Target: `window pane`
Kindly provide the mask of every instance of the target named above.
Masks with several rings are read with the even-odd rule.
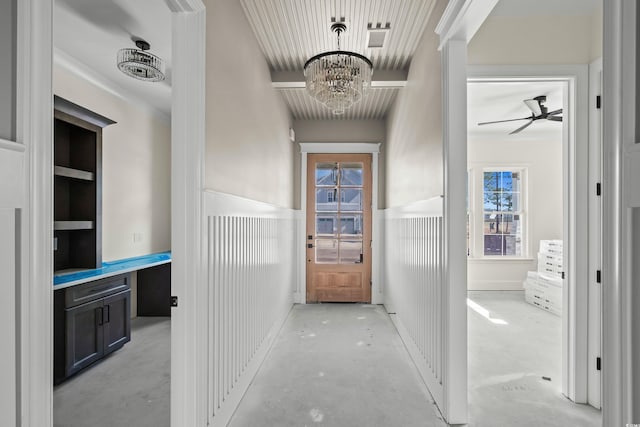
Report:
[[[348,189],[341,189],[340,191],[341,197],[340,202],[340,211],[362,211],[362,190],[360,189],[346,188]]]
[[[509,234],[514,235],[520,233],[520,223],[518,215],[514,215],[508,214],[510,215],[502,215],[500,227],[500,232],[504,234]]]
[[[341,236],[362,236],[362,214],[353,214],[351,215],[341,215],[340,222],[340,232]]]
[[[484,211],[499,211],[503,209],[501,209],[502,203],[502,193],[498,192],[484,192]]]
[[[338,241],[333,239],[319,239],[315,241],[315,245],[316,263],[337,263],[338,259]]]
[[[351,186],[363,186],[363,167],[362,163],[354,163],[350,164],[341,164],[340,181],[340,185]]]
[[[337,190],[333,188],[320,188],[316,190],[316,211],[322,212],[323,211],[331,211],[336,212],[338,209],[338,204],[336,198],[337,194]]]
[[[500,176],[499,172],[484,172],[483,188],[485,193],[488,192],[494,192],[499,191],[500,185]]]
[[[521,256],[521,242],[519,236],[511,235],[504,235],[504,241],[503,248],[504,246],[504,251],[503,255],[510,256]]]
[[[316,215],[316,235],[320,237],[326,237],[335,236],[337,231],[337,215]]]
[[[362,241],[340,240],[340,264],[347,264],[360,263],[363,246]]]
[[[498,214],[485,214],[484,216],[484,220],[483,233],[486,234],[493,234],[498,233],[498,231],[497,227],[499,223]]]
[[[495,235],[484,235],[484,255],[502,255],[502,241],[503,235],[499,234]]]
[[[512,186],[512,191],[516,192],[520,192],[521,190],[521,172],[511,172]]]
[[[337,182],[337,164],[331,163],[316,164],[316,186],[335,186]]]
[[[501,209],[498,210],[512,212],[520,210],[520,193],[501,193]]]

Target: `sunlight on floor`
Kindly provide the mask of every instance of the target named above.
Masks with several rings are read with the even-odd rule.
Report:
[[[505,320],[496,318],[492,318],[490,311],[468,298],[467,299],[467,306],[476,312],[490,321],[495,324],[502,325],[509,325]]]

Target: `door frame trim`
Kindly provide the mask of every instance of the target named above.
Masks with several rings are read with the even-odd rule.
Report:
[[[49,426],[53,424],[53,315],[53,254],[52,249],[53,227],[53,97],[52,78],[53,32],[53,0],[26,0],[17,2],[17,53],[16,140],[25,146],[25,194],[21,228],[21,247],[16,249],[17,255],[21,259],[19,276],[20,293],[15,296],[18,314],[16,324],[18,336],[17,349],[17,424],[23,426]]]
[[[626,73],[636,71],[625,69],[625,35],[630,38],[632,29],[625,25],[630,17],[625,15],[625,3],[621,0],[610,0],[603,3],[603,98],[602,113],[603,149],[603,191],[602,195],[603,211],[603,260],[602,270],[603,304],[602,405],[604,426],[622,425],[630,418],[633,401],[632,396],[633,383],[631,354],[628,345],[633,323],[631,308],[628,304],[632,288],[629,271],[630,239],[624,235],[630,222],[623,190],[624,155],[628,136],[625,127],[634,111],[624,108],[623,84]]]
[[[171,426],[205,426],[209,420],[207,395],[208,377],[202,373],[207,371],[208,361],[207,321],[208,311],[205,239],[202,232],[204,221],[204,201],[206,102],[206,9],[202,0],[165,0],[172,12],[172,45],[173,57],[171,135],[171,195],[172,295],[179,297],[179,306],[171,309]]]
[[[307,190],[307,166],[308,154],[372,154],[371,172],[372,176],[371,196],[372,204],[371,210],[372,216],[372,251],[371,274],[372,285],[371,294],[371,304],[383,304],[384,300],[380,278],[380,251],[383,247],[380,243],[381,234],[380,221],[381,215],[378,211],[379,171],[379,161],[380,143],[373,143],[361,142],[357,143],[299,142],[301,156],[300,171],[300,202],[302,218],[300,222],[298,249],[299,256],[298,260],[299,274],[298,287],[294,296],[294,302],[306,305],[306,293],[307,289],[306,276],[306,218],[307,210],[306,206]]]
[[[580,230],[588,230],[588,213],[579,206],[586,206],[589,196],[588,162],[589,146],[579,146],[578,141],[588,141],[588,98],[589,88],[588,65],[521,65],[507,66],[497,65],[495,66],[468,66],[468,81],[540,81],[549,80],[562,82],[567,85],[566,92],[567,98],[563,107],[569,112],[573,126],[567,126],[563,131],[563,189],[566,196],[562,198],[566,204],[563,208],[563,239],[568,250],[564,257],[564,268],[567,273],[567,282],[562,296],[565,300],[563,314],[563,354],[562,359],[563,373],[562,392],[573,401],[579,403],[587,403],[587,386],[589,362],[588,357],[588,274],[589,270],[588,255],[588,235]],[[578,288],[579,283],[586,284]]]
[[[18,63],[17,68],[17,140],[25,145],[27,191],[22,225],[23,241],[20,251],[22,261],[19,306],[19,352],[21,363],[17,374],[19,383],[18,422],[20,426],[51,426],[53,422],[52,337],[53,258],[51,250],[53,215],[52,209],[53,189],[53,114],[53,86],[52,82],[53,46],[53,0],[26,0],[17,2]],[[182,240],[180,245],[173,239],[173,277],[178,277],[179,271],[195,280],[195,286],[182,286],[180,295],[181,311],[173,311],[181,319],[175,322],[176,338],[172,342],[172,425],[203,425],[206,421],[206,393],[199,393],[204,377],[198,367],[206,366],[206,347],[198,338],[204,323],[197,320],[206,317],[206,308],[200,304],[191,311],[190,302],[206,302],[199,294],[206,286],[199,273],[203,263],[200,257],[201,241],[199,233],[202,215],[202,195],[205,112],[204,94],[205,78],[205,7],[201,0],[165,0],[172,12],[173,29],[172,44],[182,52],[181,62],[174,56],[175,63],[183,63],[183,67],[174,66],[173,74],[172,115],[177,116],[172,118],[172,189],[174,195],[184,191],[183,199],[173,198],[172,203],[172,229],[182,227],[182,234],[171,232]]]

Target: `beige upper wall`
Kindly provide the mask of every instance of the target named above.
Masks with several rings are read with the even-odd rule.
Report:
[[[293,125],[297,142],[358,142],[381,143],[378,164],[378,207],[385,207],[385,179],[384,156],[384,142],[386,135],[386,125],[384,120],[294,120]],[[299,145],[296,143],[295,179],[295,208],[300,209],[300,154]]]
[[[470,42],[468,48],[468,63],[475,65],[542,64],[583,64],[590,63],[601,56],[602,42],[602,14],[601,10],[592,15],[574,16],[521,16],[513,17],[501,16],[489,17],[483,24]]]
[[[147,111],[97,87],[72,73],[56,65],[53,74],[54,93],[59,96],[117,122],[103,130],[103,184],[102,253],[104,261],[108,261],[153,253],[171,249],[170,234],[170,171],[171,167],[170,154],[171,133],[169,124]],[[141,233],[141,240],[134,242],[133,233]]]
[[[243,12],[240,2],[236,0],[207,0],[207,42],[206,46],[207,68],[206,93],[206,188],[284,207],[294,207],[293,175],[293,143],[289,140],[290,116],[280,95],[272,88],[270,73],[266,62]]]
[[[386,207],[393,207],[438,196],[443,193],[442,122],[441,103],[442,99],[440,53],[437,49],[439,40],[434,30],[448,2],[439,0],[436,4],[424,34],[413,58],[409,72],[407,86],[400,91],[393,108],[387,119],[387,132],[385,152],[386,156]]]
[[[382,143],[386,137],[385,120],[294,120],[293,127],[295,131],[296,141],[301,142],[375,142]]]

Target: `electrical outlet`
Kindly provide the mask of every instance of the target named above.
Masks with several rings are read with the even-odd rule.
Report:
[[[134,243],[138,243],[142,241],[142,233],[138,233],[133,233],[133,241]]]

